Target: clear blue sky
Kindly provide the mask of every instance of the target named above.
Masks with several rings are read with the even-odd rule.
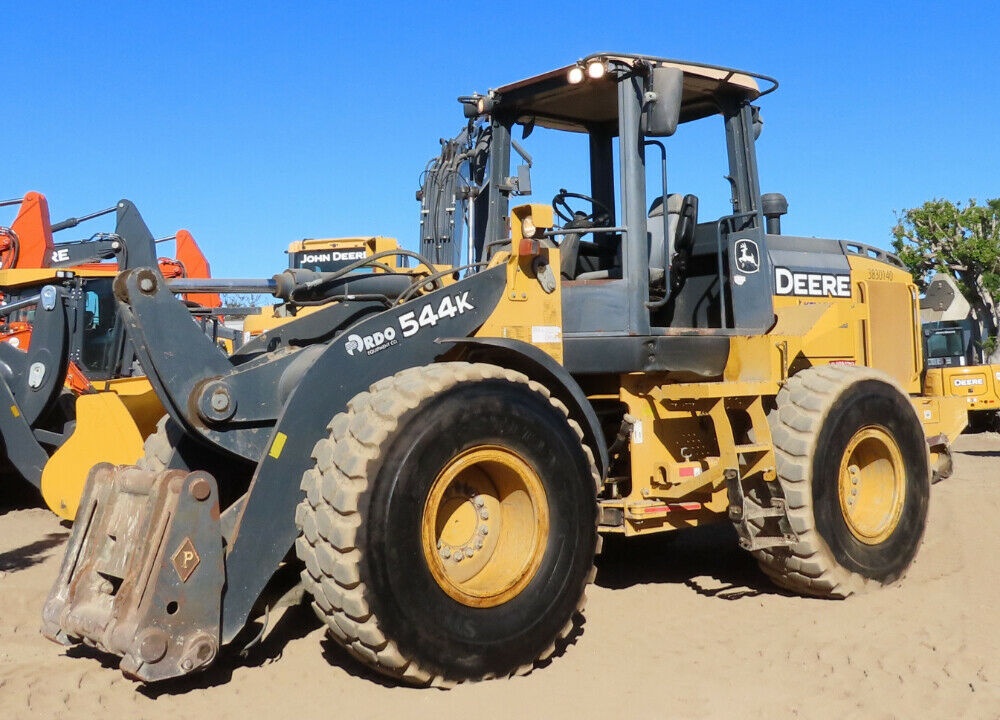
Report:
[[[287,242],[305,237],[384,233],[416,249],[419,207],[414,198],[420,171],[438,149],[438,138],[453,136],[464,122],[456,98],[564,65],[597,50],[636,52],[734,66],[778,77],[782,87],[761,101],[766,126],[757,149],[763,190],[784,192],[791,205],[784,232],[857,240],[887,247],[895,212],[936,197],[962,201],[1000,196],[999,96],[997,77],[1000,6],[984,0],[963,3],[781,2],[580,2],[569,3],[299,2],[7,3],[0,18],[3,35],[3,200],[35,189],[48,195],[54,221],[109,206],[122,196],[134,200],[157,237],[189,228],[209,255],[216,277],[265,276],[284,268]]]

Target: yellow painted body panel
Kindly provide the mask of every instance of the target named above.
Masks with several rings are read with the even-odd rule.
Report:
[[[921,393],[921,374],[923,363],[917,290],[908,272],[864,256],[847,254],[851,274],[851,298],[774,296],[774,304],[777,322],[769,337],[789,343],[791,373],[812,365],[835,363],[866,365],[886,372],[911,394]]]
[[[860,363],[864,356],[862,337],[864,323],[867,318],[866,309],[853,299],[842,298],[806,299],[775,296],[774,301],[777,323],[767,337],[772,338],[772,342],[789,342],[789,365],[796,370],[808,366],[835,362],[848,363]]]
[[[143,455],[143,439],[155,428],[156,421],[163,413],[163,409],[145,378],[128,378],[108,383],[118,386],[115,390],[81,395],[76,400],[76,428],[63,445],[50,457],[42,473],[41,489],[44,500],[51,510],[64,519],[74,520],[85,482],[91,468],[98,463],[133,464]]]
[[[538,241],[523,238],[521,231],[521,219],[531,216],[537,229],[543,229],[552,226],[552,207],[543,205],[528,205],[515,208],[513,212],[511,253],[503,252],[495,256],[491,264],[505,263],[507,274],[505,293],[486,321],[474,334],[478,337],[495,337],[517,340],[536,346],[561,364],[563,359],[562,314],[561,286],[558,280],[559,254],[556,248],[542,247]],[[522,253],[522,240],[536,254]],[[544,273],[548,273],[549,284]]]
[[[630,465],[627,481],[614,485],[615,496],[602,502],[602,508],[622,511],[623,525],[602,527],[606,531],[635,535],[682,528],[725,519],[729,505],[726,474],[752,482],[774,482],[775,460],[767,413],[773,409],[773,399],[789,377],[806,368],[826,364],[868,365],[889,374],[909,393],[929,439],[933,439],[932,460],[965,428],[963,409],[940,392],[925,388],[932,397],[921,397],[922,355],[917,293],[908,272],[867,257],[848,255],[851,274],[851,297],[774,296],[775,325],[764,335],[731,337],[729,356],[721,379],[678,383],[667,373],[636,373],[621,377],[618,399],[634,422],[629,450]]]
[[[147,437],[155,431],[157,423],[165,413],[163,406],[147,378],[143,377],[132,377],[130,378],[119,378],[95,383],[95,388],[100,392],[108,392],[117,395],[121,402],[125,407],[143,438]]]
[[[0,288],[16,288],[28,286],[39,286],[48,282],[58,283],[63,281],[55,274],[59,272],[71,272],[75,275],[85,277],[115,277],[118,273],[117,267],[113,265],[106,270],[91,268],[84,270],[76,268],[43,268],[35,269],[29,268],[0,270]]]
[[[974,365],[930,369],[926,372],[923,389],[926,395],[961,398],[965,402],[968,411],[992,410],[1000,409],[1000,365]]]
[[[964,399],[959,397],[912,396],[911,401],[923,423],[925,430],[925,434],[928,438],[941,437],[946,438],[945,444],[950,444],[965,428],[968,423],[968,414]]]

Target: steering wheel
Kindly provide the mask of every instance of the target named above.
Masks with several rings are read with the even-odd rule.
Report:
[[[555,214],[565,223],[579,222],[580,226],[591,227],[605,225],[610,219],[612,214],[608,207],[601,202],[589,196],[577,193],[569,192],[565,189],[561,189],[553,198],[552,205]],[[566,201],[571,198],[591,203],[592,209],[591,213],[585,214],[581,211],[574,211]]]

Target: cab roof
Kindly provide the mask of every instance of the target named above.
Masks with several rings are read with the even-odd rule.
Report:
[[[618,70],[647,67],[676,67],[684,72],[681,116],[679,121],[686,122],[719,113],[719,98],[735,96],[750,101],[775,90],[778,82],[770,77],[725,67],[632,54],[596,53],[568,66],[497,88],[490,93],[495,102],[494,110],[518,121],[534,122],[543,127],[582,132],[596,125],[617,125],[617,85],[611,72],[596,80],[586,77],[580,82],[572,83],[569,78],[570,71],[576,68],[585,68],[594,63],[603,63],[605,67]],[[769,84],[764,91],[759,88],[758,79]]]

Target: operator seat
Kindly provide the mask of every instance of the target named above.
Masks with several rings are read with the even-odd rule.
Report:
[[[677,194],[672,194],[667,196],[666,208],[667,216],[666,232],[664,232],[664,200],[662,196],[658,197],[652,202],[647,217],[647,230],[650,239],[649,254],[649,280],[652,287],[664,288],[667,265],[667,261],[672,254],[680,208],[681,196]]]
[[[671,292],[676,293],[682,288],[687,275],[688,265],[694,245],[695,233],[698,221],[698,197],[689,194],[684,196],[680,203],[674,245],[669,268],[670,276]]]
[[[692,195],[669,194],[666,202],[667,224],[665,237],[663,221],[664,205],[662,197],[655,199],[651,205],[648,215],[647,228],[650,239],[649,262],[649,283],[654,288],[665,289],[668,270],[671,281],[671,289],[675,292],[682,285],[687,263],[693,246],[698,210],[698,198]]]

